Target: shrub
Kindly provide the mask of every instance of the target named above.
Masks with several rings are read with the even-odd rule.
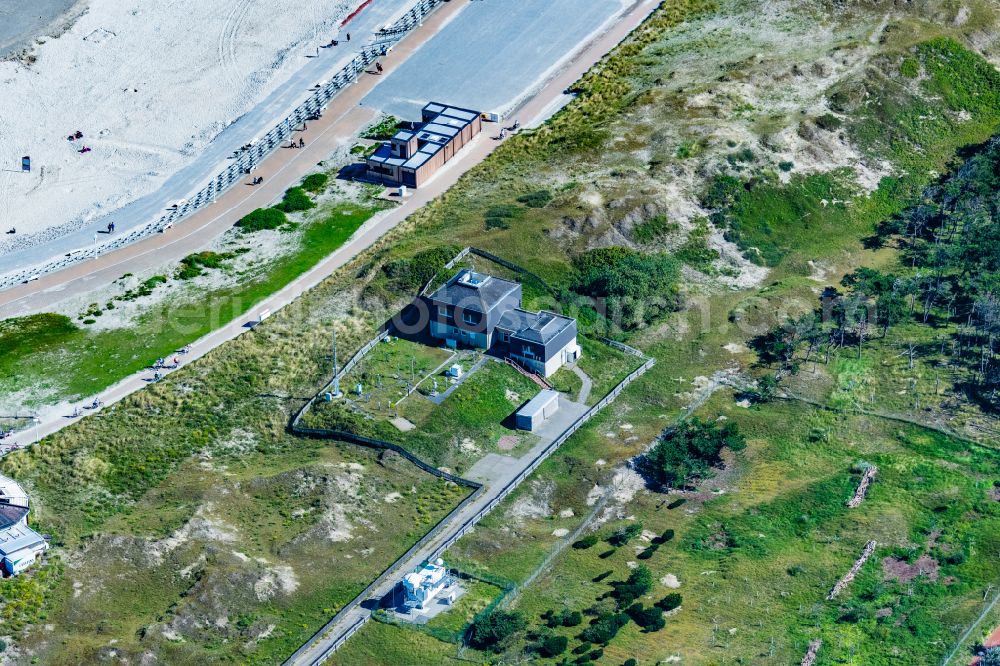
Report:
[[[580,625],[582,622],[582,614],[578,611],[564,612],[562,620],[562,625],[565,627],[572,627]]]
[[[629,658],[624,662],[622,666],[638,666],[638,661],[634,658]]]
[[[783,172],[791,172],[794,168],[794,163],[789,161],[782,161],[778,163],[778,168]]]
[[[470,636],[470,644],[477,649],[486,650],[493,650],[499,648],[504,641],[525,628],[526,624],[525,620],[520,613],[496,609],[476,619],[472,625]]]
[[[616,547],[620,547],[626,545],[642,532],[643,526],[641,522],[636,522],[622,527],[615,531],[607,540],[610,544]]]
[[[485,211],[484,216],[485,226],[487,230],[498,229],[510,229],[509,220],[521,219],[527,210],[522,207],[510,204],[501,204],[492,206]]]
[[[409,258],[403,258],[394,260],[385,264],[382,268],[383,273],[388,277],[391,285],[401,291],[412,291],[420,288],[438,273],[444,269],[444,265],[459,252],[459,247],[450,245],[431,248],[420,252]]]
[[[317,206],[302,187],[293,187],[286,191],[281,202],[274,207],[288,213],[308,210]]]
[[[538,649],[540,656],[551,658],[559,655],[566,651],[568,644],[568,640],[565,636],[553,635],[543,639]]]
[[[666,216],[659,215],[642,222],[635,226],[632,231],[632,236],[637,242],[645,244],[655,241],[670,233],[678,230],[680,226],[675,223],[670,222]]]
[[[678,287],[680,271],[675,259],[664,253],[645,254],[623,247],[610,247],[590,250],[574,258],[575,274],[571,289],[583,295],[606,299],[608,312],[619,320],[622,329],[633,329],[649,323],[664,314],[679,309],[681,299]]]
[[[547,190],[540,190],[517,197],[518,202],[523,204],[530,208],[544,208],[553,198],[552,194]]]
[[[242,218],[237,222],[235,226],[246,232],[254,232],[262,230],[273,230],[287,223],[287,218],[284,212],[276,208],[258,208]]]
[[[734,423],[727,423],[721,427],[716,423],[702,420],[696,417],[678,426],[661,437],[646,457],[647,471],[662,486],[670,488],[687,485],[711,475],[711,469],[722,462],[720,455],[723,448],[727,447],[736,452],[745,448],[745,440]]]
[[[314,173],[306,177],[302,182],[301,187],[305,190],[314,194],[322,192],[325,188],[329,180],[328,174],[324,173]]]
[[[582,654],[586,653],[590,651],[592,647],[592,643],[588,642],[583,642],[573,650],[573,654]]]
[[[831,113],[826,113],[816,119],[816,125],[825,130],[832,131],[839,129],[842,125],[842,121]]]
[[[626,612],[632,620],[646,632],[653,632],[662,629],[665,625],[665,620],[663,614],[663,610],[655,606],[649,608],[645,608],[642,603],[636,603],[628,608]]]
[[[920,63],[914,58],[907,57],[901,62],[899,70],[904,77],[912,79],[918,77],[920,72]]]
[[[632,570],[628,578],[623,582],[616,582],[612,583],[613,588],[612,595],[618,602],[620,607],[628,606],[635,600],[647,593],[652,589],[654,581],[652,574],[648,568],[644,565],[640,565]]]
[[[678,593],[670,593],[663,597],[660,601],[656,602],[655,606],[664,612],[668,612],[681,606],[682,600],[682,595]]]
[[[213,269],[220,268],[225,260],[232,258],[233,255],[229,253],[222,254],[209,251],[204,251],[189,255],[180,260],[180,267],[177,273],[177,278],[184,280],[190,279],[201,275],[205,269]]]
[[[396,132],[399,125],[399,120],[395,117],[391,115],[386,115],[381,118],[378,123],[371,126],[364,131],[361,136],[367,139],[384,141],[391,139]]]
[[[595,545],[599,541],[598,536],[594,534],[590,534],[575,542],[571,545],[575,549],[587,549]]]
[[[581,638],[588,642],[607,645],[628,622],[629,618],[627,614],[623,613],[603,613],[581,634]]]
[[[588,659],[593,662],[598,660],[602,657],[604,653],[603,649],[598,648],[594,650],[588,655]]]

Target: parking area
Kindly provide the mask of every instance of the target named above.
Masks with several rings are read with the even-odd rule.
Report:
[[[395,70],[385,74],[385,80],[362,100],[362,104],[403,119],[419,119],[421,108],[430,100],[483,111],[505,112],[546,78],[548,74],[592,35],[610,22],[631,4],[630,0],[480,0],[467,6],[433,38]]]

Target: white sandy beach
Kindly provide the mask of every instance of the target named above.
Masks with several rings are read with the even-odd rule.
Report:
[[[172,173],[194,159],[211,139],[279,86],[306,62],[305,56],[337,32],[339,24],[362,0],[302,0],[278,2],[263,0],[90,0],[86,11],[65,34],[35,47],[36,61],[30,65],[11,60],[0,62],[0,232],[16,226],[18,240],[43,241],[46,229],[85,227],[102,215],[156,189]],[[31,155],[32,173],[19,173],[21,156]],[[71,143],[66,137],[79,129],[85,138]],[[84,145],[93,149],[84,155],[76,151]],[[0,246],[13,239],[0,233]]]

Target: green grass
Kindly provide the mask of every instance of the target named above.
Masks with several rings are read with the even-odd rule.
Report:
[[[364,411],[384,417],[393,413],[395,405],[426,377],[451,357],[452,353],[444,349],[425,345],[394,337],[392,342],[383,342],[376,347],[343,378],[342,388]],[[448,386],[442,371],[437,378],[442,391]],[[356,385],[361,383],[364,398],[357,397]]]
[[[548,380],[555,390],[565,393],[571,399],[575,400],[582,386],[582,380],[570,369],[563,367],[556,371]]]
[[[121,378],[147,367],[156,359],[164,356],[251,310],[255,304],[279,290],[342,245],[374,213],[372,209],[354,205],[339,205],[322,218],[305,226],[296,251],[275,260],[265,271],[256,272],[238,285],[201,294],[196,299],[178,302],[170,301],[141,315],[135,325],[122,329],[90,331],[56,315],[38,315],[26,318],[6,320],[0,324],[4,344],[0,350],[0,368],[9,368],[9,372],[0,373],[0,389],[7,393],[27,392],[41,397],[27,401],[32,404],[58,398],[82,397],[98,392]]]

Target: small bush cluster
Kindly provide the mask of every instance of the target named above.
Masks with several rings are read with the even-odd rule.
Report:
[[[515,634],[525,629],[526,621],[520,613],[496,609],[474,620],[470,630],[470,644],[477,649],[495,651],[499,650]]]
[[[739,451],[745,448],[745,440],[733,422],[720,426],[716,423],[702,420],[696,417],[678,426],[661,437],[648,454],[646,470],[662,486],[670,488],[688,485],[711,475],[711,469],[722,462],[720,455],[723,448]]]
[[[678,286],[680,274],[679,266],[674,258],[664,253],[644,254],[626,247],[607,247],[587,251],[574,259],[576,273],[572,285],[573,290],[583,295],[606,299],[608,313],[619,321],[622,328],[627,330],[641,327],[655,320],[665,313],[674,311],[680,307],[681,299]]]
[[[543,208],[554,198],[549,190],[540,190],[517,197],[517,201],[530,208]]]
[[[578,540],[572,544],[572,548],[580,550],[587,549],[597,544],[599,540],[598,536],[595,534],[590,534]]]
[[[486,210],[484,214],[485,228],[488,230],[498,229],[503,230],[510,228],[510,221],[520,219],[524,217],[526,210],[525,208],[511,204],[501,204],[492,206]]]
[[[274,207],[286,213],[291,213],[313,209],[316,205],[302,187],[294,187],[287,190],[284,195],[282,200]]]
[[[245,232],[250,233],[263,230],[275,230],[288,222],[287,217],[283,211],[276,208],[258,208],[245,216],[238,221],[235,226]]]
[[[421,251],[409,258],[403,258],[390,261],[383,266],[382,271],[389,279],[391,286],[400,291],[409,292],[419,289],[435,275],[444,269],[444,265],[454,257],[460,249],[456,246],[440,246]]]
[[[542,619],[545,620],[546,624],[549,628],[556,628],[561,626],[566,627],[579,626],[582,622],[582,614],[578,611],[572,611],[564,609],[558,613],[551,610],[542,615]]]
[[[315,194],[322,192],[326,187],[329,180],[328,174],[324,173],[315,173],[306,177],[302,182],[302,189]]]
[[[611,613],[609,612],[600,614],[589,627],[582,632],[581,638],[590,643],[594,643],[605,645],[609,644],[621,629],[628,624],[630,617],[625,613]]]
[[[608,539],[608,543],[616,547],[620,547],[628,544],[634,538],[642,533],[643,527],[642,523],[636,522],[622,527],[615,531]]]

